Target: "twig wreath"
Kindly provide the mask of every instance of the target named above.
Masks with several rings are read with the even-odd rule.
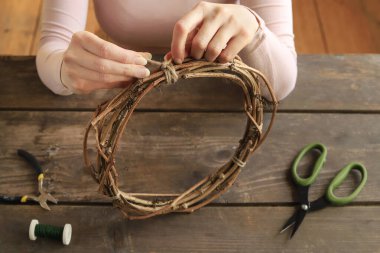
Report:
[[[242,62],[241,58],[237,55],[231,62],[223,63],[209,62],[204,59],[198,60],[186,58],[182,64],[173,64],[172,59],[162,62],[151,60],[147,61],[159,68],[149,76],[138,80],[111,99],[99,105],[86,129],[83,146],[85,164],[90,170],[93,177],[99,184],[99,191],[113,199],[114,206],[118,207],[128,219],[143,219],[172,212],[186,212],[190,213],[206,205],[230,188],[233,184],[244,166],[249,155],[253,153],[265,139],[272,126],[278,103],[271,86],[265,76],[260,72]],[[174,84],[178,79],[199,78],[205,77],[222,78],[230,79],[242,89],[244,96],[247,121],[244,134],[232,158],[215,172],[212,173],[181,194],[130,193],[121,191],[118,187],[118,175],[115,162],[115,157],[118,147],[118,143],[134,110],[142,98],[153,89],[165,84]],[[88,136],[91,129],[95,129],[97,155],[95,166],[89,161],[87,145]],[[264,132],[263,122],[264,105],[271,105],[270,113],[272,113],[268,126]],[[263,97],[261,88],[266,88],[270,95],[271,102]]]

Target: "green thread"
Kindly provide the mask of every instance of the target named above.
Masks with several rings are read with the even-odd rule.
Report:
[[[34,232],[36,237],[43,237],[48,238],[55,239],[60,241],[62,238],[64,228],[62,227],[55,226],[46,224],[37,224]]]

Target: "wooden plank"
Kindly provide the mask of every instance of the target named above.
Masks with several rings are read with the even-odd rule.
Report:
[[[318,111],[363,111],[380,112],[380,106],[380,71],[380,55],[338,55],[334,56],[320,55],[304,55],[299,57],[299,72],[297,85],[293,93],[280,104],[280,109],[287,111],[303,111],[307,110]],[[39,81],[35,66],[35,59],[31,57],[1,57],[0,62],[0,109],[44,109],[53,110],[57,109],[68,110],[92,110],[100,103],[120,91],[114,90],[109,92],[103,91],[96,92],[91,95],[85,96],[73,95],[68,97],[54,95]],[[222,79],[206,79],[182,80],[173,86],[160,88],[148,94],[139,105],[138,109],[151,110],[230,111],[242,110],[242,93],[237,86]],[[155,55],[155,59],[162,59],[162,55]],[[34,96],[29,96],[32,89]]]
[[[291,114],[283,113],[278,115],[274,128],[266,142],[254,153],[232,188],[218,199],[215,203],[266,203],[295,202],[293,185],[289,176],[289,167],[293,159],[302,147],[311,142],[319,141],[325,144],[329,151],[327,163],[312,191],[311,196],[315,198],[321,195],[330,181],[338,170],[351,161],[362,162],[368,168],[369,178],[366,186],[357,199],[360,202],[380,202],[380,196],[374,193],[380,191],[380,172],[377,168],[380,155],[380,137],[378,130],[380,115],[356,114]],[[245,127],[245,115],[238,113],[153,113],[141,112],[133,115],[120,145],[117,162],[121,188],[129,192],[168,193],[181,193],[221,166],[231,158]],[[47,188],[61,201],[71,202],[96,201],[110,201],[97,192],[97,185],[89,174],[83,167],[82,145],[84,128],[91,116],[90,112],[0,112],[0,137],[2,141],[0,145],[0,193],[9,195],[30,194],[36,191],[35,173],[16,154],[17,148],[23,148],[37,155],[46,168]],[[339,190],[337,194],[346,194],[353,189],[357,179],[353,175]],[[51,147],[59,149],[54,151]]]
[[[380,48],[380,1],[376,0],[361,0],[361,5],[365,13],[365,14],[370,21],[369,28],[371,32],[372,37],[373,35],[374,42],[378,49]]]
[[[0,2],[0,30],[1,34],[0,47],[0,55],[29,55],[30,51],[33,46],[33,37],[37,27],[41,4],[41,0],[35,1],[24,0],[22,1],[4,0]]]
[[[316,1],[321,19],[323,31],[324,31],[327,44],[328,53],[380,53],[380,44],[376,43],[375,36],[370,29],[371,23],[376,21],[369,18],[363,7],[361,0],[318,0]]]
[[[380,20],[380,11],[379,13],[380,7],[380,2],[376,0],[362,0],[360,1],[366,13],[369,18],[378,21]]]
[[[30,53],[29,54],[34,56],[37,55],[38,50],[39,46],[39,42],[41,37],[41,23],[42,7],[43,3],[41,3],[39,14],[39,15],[36,22],[37,22],[36,26],[37,26],[34,34],[33,37],[32,45],[30,49]]]
[[[380,106],[379,94],[380,76],[380,55],[346,55],[324,56],[305,55],[299,58],[299,73],[296,88],[283,103],[280,107],[286,110],[292,110],[296,111],[300,110],[349,111],[379,112]]]
[[[323,33],[320,26],[318,14],[315,4],[315,0],[295,0],[291,3],[293,3],[294,32],[295,36],[295,41],[296,49],[299,54],[314,54],[327,53],[327,51],[324,42],[324,38]]]
[[[90,248],[92,252],[246,252],[275,252],[379,252],[378,242],[380,231],[380,206],[338,207],[331,207],[307,216],[299,230],[292,240],[288,242],[288,233],[279,235],[278,231],[286,220],[293,212],[294,207],[205,207],[190,214],[173,213],[144,220],[124,220],[118,210],[112,207],[104,206],[57,206],[50,212],[43,211],[37,206],[11,206],[1,205],[0,210],[0,220],[3,228],[0,232],[0,246],[4,252],[87,252]],[[72,240],[69,246],[63,246],[61,242],[40,238],[33,242],[28,239],[28,230],[30,221],[35,218],[45,224],[62,225],[66,223],[72,224],[73,229]]]

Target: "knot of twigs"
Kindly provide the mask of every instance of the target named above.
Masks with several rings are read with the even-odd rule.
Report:
[[[179,78],[177,73],[172,62],[172,58],[169,58],[171,59],[167,61],[163,61],[160,66],[160,69],[164,72],[166,79],[167,84],[172,84],[178,81]],[[151,64],[153,62],[155,62],[150,60]]]
[[[128,219],[143,219],[172,212],[192,212],[209,203],[230,188],[245,165],[249,155],[254,152],[265,139],[272,126],[278,104],[271,86],[263,74],[259,71],[243,63],[238,54],[231,62],[225,63],[209,62],[203,59],[197,60],[186,58],[182,64],[174,64],[170,59],[163,62],[148,60],[150,64],[158,68],[148,77],[139,79],[132,85],[123,90],[113,98],[99,105],[85,132],[84,143],[84,160],[86,165],[90,170],[93,177],[99,184],[99,190],[113,199],[114,205],[118,207]],[[171,194],[133,193],[121,191],[118,187],[118,175],[115,163],[115,157],[120,139],[131,116],[138,103],[148,92],[162,84],[171,84],[180,79],[197,78],[205,77],[222,78],[230,80],[241,88],[244,94],[244,106],[247,117],[246,129],[242,138],[231,159],[218,169],[181,194]],[[87,140],[91,129],[95,130],[95,135],[97,155],[95,164],[91,163],[88,156]],[[264,101],[271,106],[270,110],[271,114],[270,121],[265,129],[263,126]],[[262,93],[266,89],[271,98],[270,102],[263,97]]]

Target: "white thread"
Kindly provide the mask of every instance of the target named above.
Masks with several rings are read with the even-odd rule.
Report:
[[[120,198],[121,193],[118,191],[117,191],[116,195],[112,197],[114,200],[119,200]]]
[[[240,159],[235,156],[233,156],[232,159],[233,162],[240,167],[244,167],[246,164],[247,163],[240,160]]]

